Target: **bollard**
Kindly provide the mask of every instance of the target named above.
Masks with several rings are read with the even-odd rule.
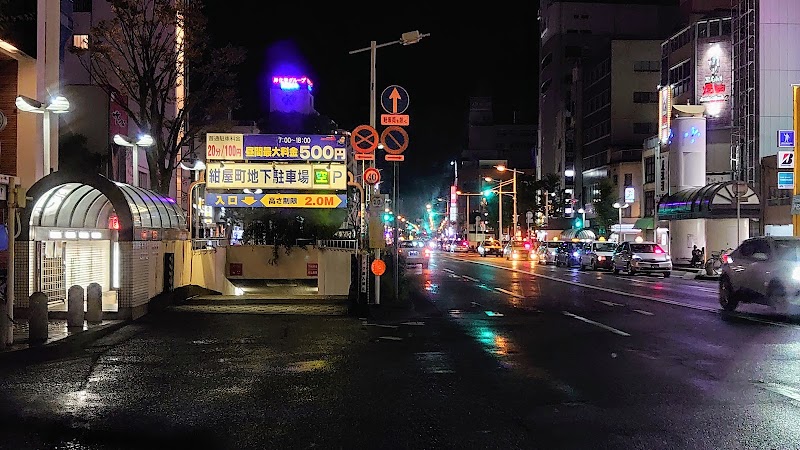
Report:
[[[69,328],[76,327],[83,328],[84,322],[84,306],[85,300],[83,287],[78,285],[74,285],[68,289],[68,303],[67,324]]]
[[[34,343],[41,343],[46,341],[48,337],[48,299],[47,295],[41,292],[34,292],[29,298],[29,306],[30,310],[29,323],[29,342]]]
[[[90,283],[87,287],[86,293],[87,307],[86,320],[91,324],[98,324],[102,322],[102,287],[97,283]]]

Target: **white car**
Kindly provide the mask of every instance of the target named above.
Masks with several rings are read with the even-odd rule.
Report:
[[[614,273],[618,274],[622,271],[626,271],[628,274],[633,275],[640,272],[645,273],[662,273],[665,278],[670,276],[672,268],[672,263],[670,255],[659,246],[656,242],[622,242],[617,248],[613,256],[612,265]]]
[[[538,262],[541,264],[556,264],[556,257],[558,249],[561,246],[562,242],[558,241],[549,241],[547,242],[542,242],[539,247],[537,251]]]
[[[605,269],[613,269],[613,258],[614,252],[617,248],[617,244],[613,242],[603,241],[593,241],[587,243],[580,257],[580,268],[584,271],[587,267],[592,270]]]

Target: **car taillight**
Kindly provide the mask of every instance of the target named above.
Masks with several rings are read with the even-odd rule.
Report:
[[[425,252],[424,253],[426,257],[429,257],[431,253],[429,249],[425,249]]]
[[[603,256],[598,256],[598,261],[604,261],[605,259],[605,257]]]
[[[654,253],[658,254],[662,254],[664,253],[663,249],[659,246],[656,246],[655,251]]]

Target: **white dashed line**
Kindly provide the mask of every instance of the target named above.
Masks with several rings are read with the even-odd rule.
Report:
[[[643,295],[619,290],[565,279],[534,272],[506,267],[480,261],[463,260],[450,257],[452,260],[492,267],[503,270],[526,274],[553,281],[596,290],[633,298],[647,300],[697,310],[704,311],[716,314],[724,314],[717,308],[710,307],[699,305],[689,304],[667,299]],[[723,313],[728,316],[734,317],[755,322],[791,328],[799,328],[795,325],[786,323],[776,322],[745,315],[739,313]]]
[[[397,341],[401,341],[402,339],[402,338],[394,336],[381,336],[377,339],[388,340]]]
[[[446,272],[451,273],[451,274],[455,272],[454,271],[448,268],[443,268],[442,270]]]
[[[525,296],[507,290],[502,288],[497,287],[493,288],[497,291],[510,295],[517,298],[525,298]]]
[[[652,316],[655,314],[653,313],[648,311],[637,309],[633,309],[634,312],[644,315],[648,316]]]
[[[463,275],[461,275],[461,277],[467,280],[475,282],[479,282],[479,280],[475,278],[469,276]]]
[[[632,335],[623,331],[601,323],[592,320],[584,317],[573,314],[567,311],[562,311],[564,315],[568,316],[589,324],[593,325],[611,332],[618,335],[628,337]]]

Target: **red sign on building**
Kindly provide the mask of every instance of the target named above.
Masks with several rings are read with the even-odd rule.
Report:
[[[127,112],[123,106],[127,106],[127,97],[116,90],[117,89],[112,88],[109,105],[109,132],[111,137],[117,134],[124,136],[128,136],[128,122],[129,118]]]
[[[318,263],[307,263],[307,276],[318,276]]]

